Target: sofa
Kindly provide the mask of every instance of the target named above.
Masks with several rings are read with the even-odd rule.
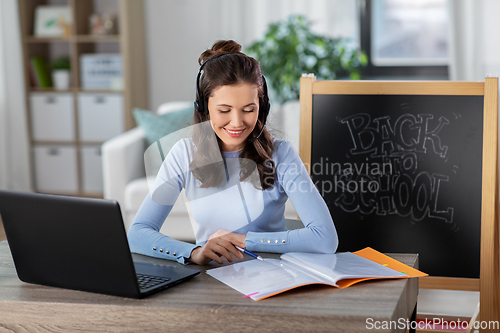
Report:
[[[119,203],[124,221],[125,230],[128,230],[137,212],[149,189],[148,182],[153,182],[155,172],[151,170],[146,159],[145,164],[145,152],[147,147],[145,130],[138,126],[107,141],[102,146],[102,155],[104,198],[115,200]],[[293,101],[280,106],[272,106],[267,125],[268,130],[276,137],[289,140],[297,151],[299,143],[299,126],[300,110],[299,101]],[[187,200],[183,191],[159,232],[176,239],[194,243],[195,239],[188,210],[186,204]],[[155,114],[162,115],[188,108],[193,105],[193,101],[173,101],[161,105]],[[287,229],[303,227],[302,223],[296,219],[297,215],[290,200],[286,204],[285,214]]]

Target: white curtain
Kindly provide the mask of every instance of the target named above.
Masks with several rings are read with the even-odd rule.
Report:
[[[450,62],[449,70],[450,72],[450,80],[469,81],[483,81],[487,74],[499,74],[498,71],[500,63],[498,53],[500,49],[498,45],[498,32],[500,28],[500,24],[498,18],[499,2],[496,0],[449,0],[450,20],[449,48]]]
[[[480,12],[479,5],[483,1],[467,0],[454,0],[448,1],[449,5],[450,19],[449,44],[449,51],[450,61],[449,72],[450,80],[468,81],[477,80],[480,62],[479,61],[479,46],[481,33],[480,18],[478,15]]]
[[[32,190],[30,165],[29,146],[27,131],[24,91],[24,79],[22,67],[21,36],[20,38],[18,7],[16,0],[0,0],[0,7],[0,189],[23,191]]]

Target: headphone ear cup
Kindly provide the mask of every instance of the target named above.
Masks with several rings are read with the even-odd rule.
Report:
[[[264,76],[262,76],[263,82],[263,86],[264,94],[261,107],[261,111],[263,114],[263,124],[265,127],[266,122],[270,109],[270,102],[268,92],[267,83]]]
[[[259,111],[262,115],[263,126],[264,124],[265,126],[267,118],[270,111],[270,103],[269,98],[267,92],[267,87],[265,87],[264,95],[260,104],[260,109]]]
[[[204,113],[205,113],[204,102],[203,96],[200,96],[202,97],[198,99],[199,108],[199,112]]]
[[[208,114],[208,110],[205,107],[204,99],[202,95],[201,98],[199,96],[194,102],[194,107],[196,112],[200,112],[203,113]]]
[[[203,96],[202,97],[200,101],[200,112],[201,112],[208,115],[209,111],[208,113],[208,108],[206,104],[206,102]]]
[[[264,96],[264,100],[263,101],[261,109],[260,107],[260,112],[262,112],[263,118],[263,124],[265,125],[269,112],[270,108],[270,103],[267,97],[268,96]]]

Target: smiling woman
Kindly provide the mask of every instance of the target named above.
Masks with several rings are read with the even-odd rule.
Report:
[[[201,66],[197,77],[194,122],[192,137],[178,141],[167,155],[153,185],[135,217],[128,234],[131,251],[184,263],[192,262],[203,266],[213,260],[222,264],[222,257],[233,262],[233,256],[241,259],[242,255],[237,247],[255,251],[280,253],[296,251],[301,252],[334,253],[338,243],[336,231],[328,209],[308,174],[301,160],[288,141],[273,138],[266,129],[265,124],[270,109],[266,81],[256,60],[240,52],[242,47],[234,41],[219,41],[201,55],[199,61]],[[177,241],[159,233],[161,227],[183,188],[189,203],[191,221],[195,230],[196,245]],[[306,228],[287,230],[285,226],[284,210],[289,197]]]
[[[201,66],[196,83],[197,98],[195,102],[196,111],[194,117],[194,124],[200,124],[209,121],[216,134],[218,147],[214,147],[209,138],[214,133],[203,131],[194,131],[193,140],[197,148],[193,153],[193,160],[190,167],[195,177],[202,182],[201,188],[205,188],[219,185],[224,177],[224,172],[214,163],[206,163],[207,157],[211,161],[216,161],[221,151],[240,151],[238,157],[242,159],[240,180],[244,181],[250,177],[256,166],[259,172],[260,185],[264,191],[274,184],[274,174],[273,169],[275,165],[272,156],[274,143],[265,126],[270,107],[265,78],[262,74],[259,63],[253,58],[241,53],[241,46],[233,41],[217,41],[212,48],[202,53],[199,60]],[[226,114],[227,118],[222,116]]]

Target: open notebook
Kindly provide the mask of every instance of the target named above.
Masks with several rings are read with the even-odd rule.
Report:
[[[370,248],[366,248],[354,253],[349,252],[332,254],[300,253],[296,252],[282,254],[281,259],[250,260],[208,270],[208,274],[256,301],[272,296],[297,287],[312,284],[325,284],[340,288],[345,288],[365,280],[376,279],[422,277],[428,275]]]

